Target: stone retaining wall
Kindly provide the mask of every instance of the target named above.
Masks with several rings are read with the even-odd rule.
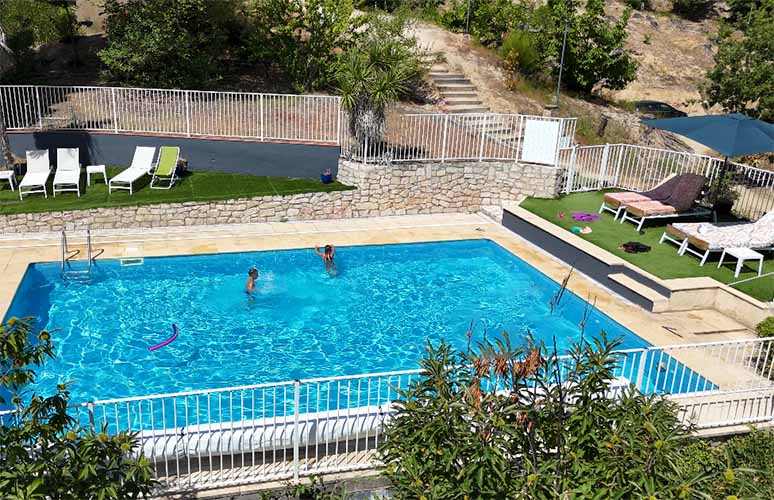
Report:
[[[95,229],[175,226],[303,220],[453,212],[474,212],[486,205],[496,205],[505,200],[513,200],[523,196],[555,197],[559,192],[562,174],[560,169],[544,166],[486,162],[462,164],[364,165],[341,160],[337,179],[345,184],[356,186],[356,190],[325,193],[312,193],[221,201],[163,204],[132,207],[103,208],[75,211],[9,215],[0,216],[1,233],[44,232],[90,227]]]

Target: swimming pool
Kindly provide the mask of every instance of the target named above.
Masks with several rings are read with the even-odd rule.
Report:
[[[124,265],[118,260],[98,260],[88,284],[62,280],[58,262],[30,265],[6,316],[36,316],[44,327],[55,330],[56,359],[48,362],[39,377],[36,390],[47,394],[59,383],[71,379],[72,401],[88,401],[328,376],[378,372],[416,368],[427,340],[437,343],[443,339],[463,350],[467,344],[466,332],[473,324],[473,342],[509,331],[514,342],[528,330],[538,339],[550,344],[555,339],[561,352],[580,338],[584,301],[568,291],[553,314],[548,306],[559,285],[491,240],[469,240],[448,242],[337,248],[338,276],[330,277],[311,249],[154,258],[146,258],[141,265]],[[622,337],[622,349],[645,347],[649,344],[599,311],[594,309],[586,322],[586,337],[598,337],[603,329],[609,337]],[[247,270],[254,265],[262,272],[252,297],[244,292]],[[171,336],[173,323],[179,327],[179,339],[152,353],[147,348]]]

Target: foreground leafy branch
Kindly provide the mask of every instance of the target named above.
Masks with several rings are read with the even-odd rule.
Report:
[[[493,343],[486,342],[461,354],[447,344],[428,345],[421,378],[400,392],[396,415],[388,422],[380,454],[398,499],[514,498],[519,499],[655,499],[762,498],[755,471],[736,469],[729,463],[705,472],[683,467],[683,448],[694,441],[690,429],[679,422],[676,404],[661,396],[643,394],[632,388],[613,391],[615,359],[612,352],[620,343],[603,338],[573,345],[567,357],[558,357],[557,348],[531,343],[513,348],[507,335]]]
[[[34,383],[37,371],[42,368],[46,360],[55,357],[50,333],[44,330],[34,335],[31,320],[12,318],[0,328],[0,409],[12,403],[15,412],[0,417],[0,498],[10,500],[57,499],[134,499],[148,496],[155,486],[152,467],[146,458],[132,453],[136,446],[135,435],[127,433],[112,435],[80,428],[67,411],[69,393],[65,384],[59,385],[56,394],[42,396],[29,392],[29,386]]]

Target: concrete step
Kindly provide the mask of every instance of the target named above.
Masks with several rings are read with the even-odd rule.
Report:
[[[449,77],[439,78],[432,78],[436,85],[449,85],[455,83],[459,85],[472,85],[471,81],[464,77],[465,76],[459,77],[453,77]]]
[[[713,309],[701,309],[698,310],[661,313],[657,317],[663,325],[681,334],[687,333],[692,335],[709,336],[708,341],[723,340],[733,338],[750,332],[744,325]]]
[[[449,108],[447,112],[455,114],[474,113],[484,113],[489,111],[489,108],[485,106],[479,106],[477,107],[459,107]]]
[[[464,74],[456,73],[429,73],[431,78],[436,81],[463,80],[468,81],[468,78]]]
[[[455,98],[447,98],[444,96],[447,105],[479,105],[483,102],[477,99]]]
[[[477,90],[477,88],[470,84],[458,84],[454,83],[450,84],[445,83],[436,85],[441,92],[445,92],[449,91],[454,92],[473,92]]]
[[[441,92],[444,98],[462,97],[466,97],[475,98],[479,95],[474,91],[451,91],[449,92]]]
[[[435,74],[448,74],[449,72],[448,68],[444,66],[432,66],[430,70],[429,75],[431,76]]]
[[[622,273],[615,273],[608,275],[608,279],[626,288],[635,294],[641,297],[651,304],[651,312],[662,312],[668,309],[669,298],[630,277]]]

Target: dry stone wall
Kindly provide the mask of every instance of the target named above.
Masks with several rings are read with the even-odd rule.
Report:
[[[561,186],[562,171],[557,168],[508,162],[498,163],[488,162],[461,164],[366,165],[341,160],[337,179],[342,183],[355,186],[355,190],[324,193],[310,193],[285,196],[269,196],[235,200],[165,204],[0,216],[0,232],[5,233],[43,232],[85,228],[102,229],[174,226],[304,220],[396,215],[465,212],[479,211],[482,206],[495,205],[524,196],[555,197]]]

